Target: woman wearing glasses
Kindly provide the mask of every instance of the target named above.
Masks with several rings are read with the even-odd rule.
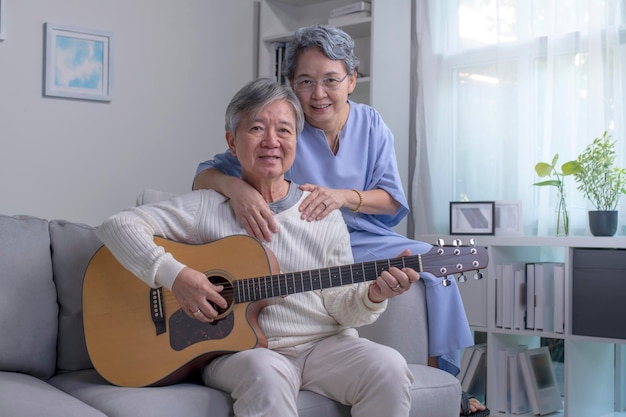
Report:
[[[299,137],[295,161],[286,176],[311,193],[299,206],[303,219],[310,221],[322,219],[335,209],[340,209],[350,232],[352,250],[355,263],[394,257],[407,248],[414,254],[427,252],[430,248],[428,244],[406,238],[392,230],[407,214],[409,210],[397,167],[393,135],[376,110],[368,105],[356,103],[347,98],[355,89],[359,60],[354,54],[354,40],[340,29],[317,25],[298,29],[286,47],[283,73],[300,100],[305,116],[305,126]],[[429,328],[429,345],[431,364],[454,374],[458,373],[460,349],[474,344],[458,289],[453,279],[447,281],[452,285],[444,286],[441,279],[426,273],[420,273],[426,288]],[[237,159],[227,152],[200,164],[194,182],[194,189],[205,188],[214,189],[229,197],[235,213],[249,234],[265,241],[271,241],[273,233],[280,233],[269,207],[259,193],[239,178],[241,172]],[[474,399],[471,404],[471,411],[484,408]]]

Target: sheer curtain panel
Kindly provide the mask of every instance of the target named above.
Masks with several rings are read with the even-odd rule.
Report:
[[[413,76],[415,119],[414,135],[415,167],[411,193],[416,234],[447,233],[450,202],[466,199],[496,201],[521,200],[524,235],[554,235],[557,196],[554,187],[532,187],[539,180],[533,166],[540,161],[550,162],[555,154],[559,153],[559,164],[575,158],[594,139],[607,130],[617,142],[618,164],[626,166],[625,96],[626,92],[626,33],[624,0],[416,0],[414,4],[414,50],[416,55]],[[565,177],[567,202],[570,214],[570,235],[588,235],[586,212],[592,208],[577,190],[573,177]],[[621,198],[620,216],[626,216],[626,198]],[[621,220],[618,234],[623,234]]]

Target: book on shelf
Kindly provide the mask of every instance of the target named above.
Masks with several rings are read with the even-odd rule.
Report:
[[[496,364],[497,362],[496,373],[497,388],[496,395],[496,412],[507,413],[509,409],[507,404],[508,400],[507,397],[508,393],[507,380],[507,368],[506,364],[507,352],[507,346],[499,349],[496,355]]]
[[[564,318],[565,314],[564,301],[565,277],[565,269],[564,264],[554,264],[554,301],[553,305],[554,311],[553,315],[554,321],[554,331],[557,333],[564,333],[565,320]]]
[[[525,286],[525,265],[522,263],[505,263],[496,265],[496,327],[499,327],[508,329],[519,328],[526,314],[525,309],[519,302],[526,299],[526,295],[521,296],[519,293],[521,286]]]
[[[549,262],[540,262],[535,264],[535,298],[536,302],[535,309],[535,329],[550,332],[554,330],[554,269],[555,263]]]
[[[535,330],[535,304],[536,306],[535,292],[534,263],[526,263],[526,304],[527,308],[526,315],[526,329]]]
[[[339,7],[331,9],[330,13],[330,17],[336,17],[354,13],[357,12],[366,11],[371,12],[371,3],[368,1],[356,1],[358,2],[351,3],[344,6]]]
[[[549,350],[547,346],[526,350],[519,353],[519,361],[523,376],[524,384],[531,408],[534,415],[543,415],[555,412],[563,408],[563,405],[554,370]]]
[[[519,330],[524,329],[526,325],[526,314],[527,310],[526,303],[526,271],[525,265],[521,264],[514,272],[513,307],[513,328]]]
[[[502,264],[502,293],[503,297],[502,302],[502,306],[503,310],[502,315],[502,327],[508,329],[512,329],[513,315],[513,304],[514,273],[515,265],[513,264]]]
[[[518,375],[517,369],[511,369],[511,357],[515,358],[515,365],[517,365],[517,356],[519,352],[527,349],[527,345],[520,344],[513,346],[505,346],[499,349],[496,356],[496,361],[497,365],[496,370],[496,380],[498,381],[496,395],[496,410],[503,413],[512,413],[514,402],[517,408],[519,408],[518,404],[521,400],[517,398],[513,399],[513,394],[517,395],[518,386],[511,381],[511,377],[512,373]]]
[[[486,358],[487,344],[479,344],[474,346],[473,347],[473,352],[470,360],[461,382],[462,390],[468,392],[477,397],[484,395],[486,378]]]
[[[496,326],[500,328],[503,327],[503,309],[504,311],[503,302],[503,265],[501,264],[496,264],[495,267],[496,274],[495,278],[496,296],[496,312],[495,316]]]
[[[524,348],[514,352],[508,356],[508,368],[509,372],[508,377],[508,381],[510,396],[510,412],[513,414],[525,414],[530,411],[530,406],[522,373],[519,355],[522,351],[527,350],[526,345]]]
[[[356,23],[372,16],[370,11],[360,11],[348,14],[335,17],[330,17],[328,20],[328,25],[337,27],[338,26],[343,26],[351,24]]]

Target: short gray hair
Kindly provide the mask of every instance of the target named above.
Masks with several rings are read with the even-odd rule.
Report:
[[[321,25],[314,25],[298,29],[294,34],[291,40],[286,44],[284,61],[283,74],[290,81],[294,79],[297,59],[302,52],[310,48],[319,48],[330,60],[342,60],[349,75],[353,75],[354,71],[358,69],[360,63],[359,58],[354,55],[354,41],[347,33],[340,29],[333,27]]]
[[[304,124],[304,116],[300,102],[294,93],[288,86],[280,84],[268,78],[260,78],[249,82],[236,93],[227,107],[225,115],[225,129],[234,135],[242,116],[246,115],[252,118],[256,117],[265,107],[277,101],[284,100],[292,106],[296,119],[296,123],[297,135],[302,131]]]

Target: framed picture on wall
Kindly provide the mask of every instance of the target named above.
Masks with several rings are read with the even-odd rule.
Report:
[[[112,49],[112,32],[79,28],[51,23],[45,23],[46,44],[45,49],[45,66],[44,95],[69,98],[105,101],[111,101]]]
[[[461,202],[450,202],[450,235],[494,235],[495,231],[495,202],[491,201],[471,202]]]
[[[0,0],[0,40],[2,40],[6,39],[6,8],[7,10],[6,4],[8,0]]]

